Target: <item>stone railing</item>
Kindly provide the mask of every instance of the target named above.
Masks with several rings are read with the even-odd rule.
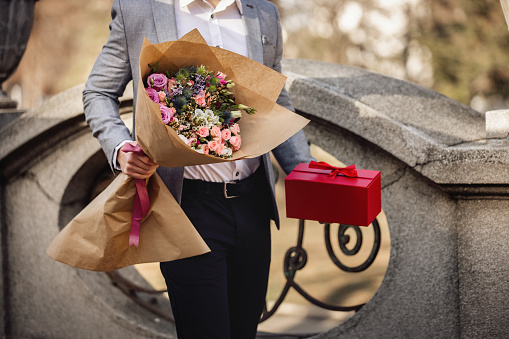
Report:
[[[509,315],[507,311],[509,246],[509,157],[506,139],[486,139],[485,120],[481,114],[448,98],[412,84],[356,68],[303,60],[285,60],[284,69],[289,78],[287,86],[297,110],[312,121],[305,131],[309,140],[344,162],[381,171],[383,208],[389,222],[391,234],[391,258],[384,281],[374,297],[352,317],[337,327],[313,338],[353,338],[505,337],[509,335]],[[157,338],[175,338],[173,323],[155,316],[112,285],[107,275],[75,269],[54,262],[45,255],[45,250],[57,232],[83,207],[109,170],[99,146],[84,121],[81,100],[82,87],[78,86],[53,98],[43,105],[28,112],[0,131],[1,219],[2,301],[3,337],[87,338],[92,337]],[[121,101],[122,116],[129,121],[132,110],[132,94],[127,93]],[[133,268],[122,271],[123,275],[143,286],[144,282]],[[145,301],[166,312],[167,303],[154,296]]]

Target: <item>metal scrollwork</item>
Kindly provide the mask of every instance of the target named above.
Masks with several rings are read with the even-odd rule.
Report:
[[[302,247],[304,234],[305,224],[305,220],[300,220],[297,245],[287,250],[284,260],[284,274],[286,278],[286,282],[280,295],[270,310],[265,306],[260,322],[264,321],[271,317],[277,310],[282,303],[291,288],[295,289],[298,293],[311,303],[317,306],[328,310],[337,311],[358,311],[364,304],[349,306],[338,306],[325,303],[313,297],[302,288],[295,280],[296,273],[305,267],[308,258],[306,250]],[[360,265],[353,267],[349,267],[341,262],[334,252],[331,241],[330,223],[324,224],[324,231],[325,243],[329,256],[336,266],[342,270],[348,272],[360,272],[366,270],[374,261],[379,251],[381,242],[381,235],[379,222],[375,219],[371,225],[374,233],[374,243],[370,254],[366,260]],[[349,256],[353,256],[359,253],[363,240],[362,232],[358,226],[340,224],[338,230],[338,238],[339,246],[343,254]],[[349,229],[353,229],[355,233],[355,245],[350,250],[347,246],[353,238],[345,232]]]
[[[342,270],[348,272],[360,272],[366,270],[374,261],[379,251],[381,242],[381,236],[380,227],[378,221],[375,219],[372,224],[374,235],[374,243],[370,254],[364,263],[358,266],[352,267],[347,266],[340,261],[335,254],[331,244],[330,231],[330,224],[325,224],[324,230],[325,242],[328,254],[333,262],[337,266]],[[359,226],[347,225],[340,224],[338,231],[338,237],[340,248],[345,255],[350,256],[356,255],[359,251],[362,245],[362,233]],[[356,234],[356,244],[350,251],[346,246],[352,238],[344,233],[350,228],[353,228]]]

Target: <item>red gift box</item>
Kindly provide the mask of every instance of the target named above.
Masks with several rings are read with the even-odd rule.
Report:
[[[369,226],[381,211],[381,176],[379,171],[356,169],[353,165],[346,168],[335,167],[323,162],[311,162],[311,164],[301,163],[285,178],[286,207],[287,217],[325,222],[362,226]],[[321,168],[310,168],[315,166]]]

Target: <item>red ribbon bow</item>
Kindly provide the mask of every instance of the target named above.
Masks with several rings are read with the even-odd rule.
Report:
[[[150,205],[148,193],[145,179],[134,179],[136,186],[136,192],[134,202],[132,218],[131,223],[131,228],[129,240],[129,247],[132,245],[139,246],[139,237],[140,233],[141,221],[147,214],[149,210]],[[139,145],[134,146],[130,143],[127,143],[122,147],[122,151],[126,153],[132,152],[141,155],[145,154],[142,149]]]
[[[342,174],[348,177],[357,177],[357,171],[355,165],[351,165],[346,167],[336,167],[322,161],[320,162],[311,161],[309,165],[309,168],[314,168],[319,169],[330,170],[332,171],[328,175],[329,178],[334,179],[338,174]]]

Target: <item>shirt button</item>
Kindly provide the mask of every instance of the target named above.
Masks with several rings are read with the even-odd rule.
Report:
[[[211,14],[211,18],[214,18],[214,14]]]

